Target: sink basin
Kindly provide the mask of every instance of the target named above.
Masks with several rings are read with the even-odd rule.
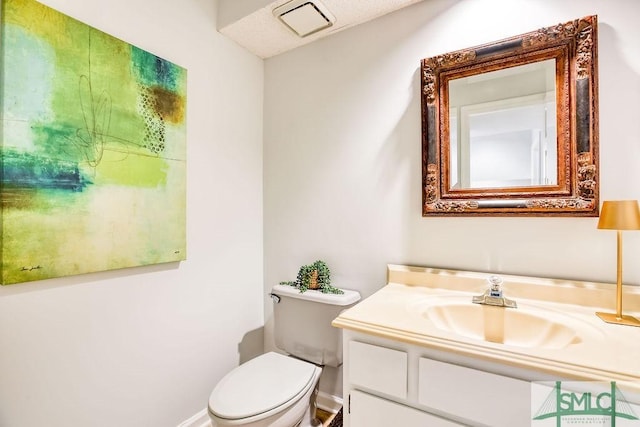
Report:
[[[582,335],[591,327],[572,317],[556,311],[521,304],[517,309],[474,304],[469,301],[465,302],[460,299],[451,301],[441,301],[435,300],[427,300],[413,304],[410,310],[433,324],[437,329],[469,338],[518,347],[559,349],[582,342]]]

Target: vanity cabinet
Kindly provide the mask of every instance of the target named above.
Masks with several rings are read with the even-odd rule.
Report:
[[[344,392],[346,407],[343,424],[348,427],[428,426],[432,427],[477,426],[508,427],[530,425],[531,421],[530,381],[490,371],[504,371],[505,367],[496,366],[477,360],[361,333],[344,330]],[[523,377],[528,374],[515,372]]]
[[[594,408],[607,412],[606,402],[616,396],[615,404],[610,407],[621,419],[640,412],[640,372],[638,361],[640,350],[637,329],[602,322],[594,313],[601,309],[601,300],[613,301],[616,294],[612,285],[585,282],[575,282],[519,276],[503,276],[505,293],[519,302],[517,310],[501,311],[505,315],[497,320],[491,315],[496,307],[486,310],[471,301],[487,289],[486,273],[388,265],[388,284],[339,316],[331,323],[343,330],[343,374],[344,426],[349,427],[389,426],[394,427],[467,426],[482,427],[507,427],[541,425],[561,421],[563,416],[592,415]],[[630,312],[640,313],[640,290],[625,290]],[[542,417],[541,422],[531,420],[536,416]]]

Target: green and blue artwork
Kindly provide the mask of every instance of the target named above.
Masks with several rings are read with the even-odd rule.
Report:
[[[32,0],[1,0],[2,4],[1,27],[2,82],[1,88],[0,153],[1,241],[0,248],[2,285],[115,269],[184,260],[186,255],[186,69],[107,34]]]

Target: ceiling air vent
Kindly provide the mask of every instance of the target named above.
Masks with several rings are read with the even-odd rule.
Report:
[[[326,7],[317,0],[310,1],[308,0],[293,0],[274,9],[273,14],[290,29],[300,37],[304,37],[322,30],[331,27],[335,21],[335,17],[330,13]]]

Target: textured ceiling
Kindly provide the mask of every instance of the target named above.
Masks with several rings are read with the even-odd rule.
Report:
[[[223,26],[219,31],[259,57],[268,58],[327,36],[348,28],[371,20],[423,0],[318,0],[337,18],[333,26],[327,29],[303,38],[297,36],[273,15],[272,10],[290,0],[278,0],[257,9]]]

